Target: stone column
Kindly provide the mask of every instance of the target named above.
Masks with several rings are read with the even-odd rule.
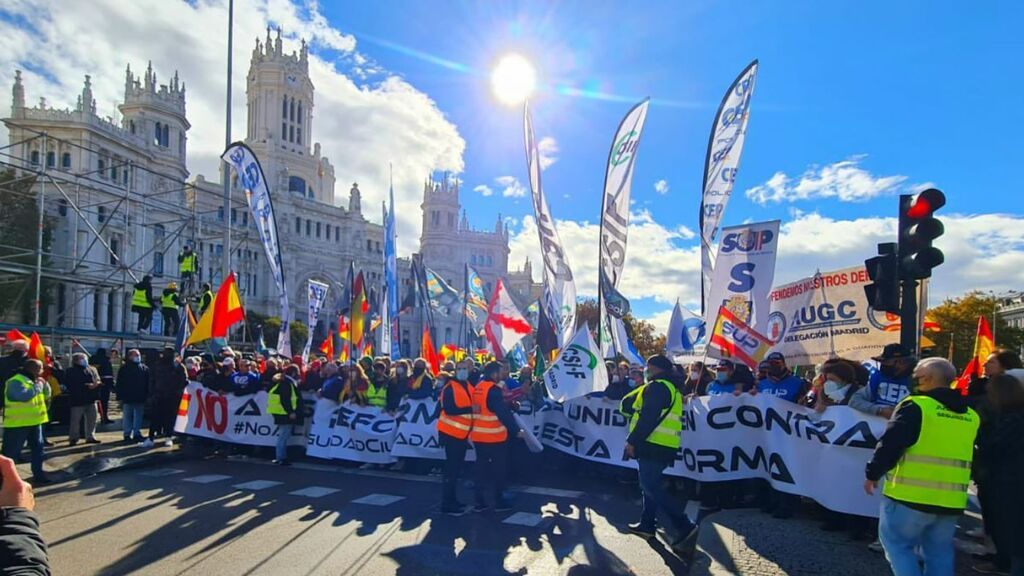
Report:
[[[97,330],[104,331],[108,330],[109,295],[110,293],[109,289],[101,289],[93,291],[93,297],[97,299],[95,308],[96,314],[94,321]]]
[[[113,325],[109,328],[113,331],[118,332],[124,331],[124,307],[126,294],[124,290],[117,290],[114,292],[113,303]]]

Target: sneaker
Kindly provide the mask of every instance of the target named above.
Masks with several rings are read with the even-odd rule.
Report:
[[[163,443],[165,447],[173,447],[174,443],[172,439],[168,438]]]
[[[985,574],[1008,575],[1009,573],[1008,569],[1004,569],[991,562],[977,564],[972,566],[972,570],[978,573]]]
[[[86,443],[93,444],[100,444],[103,442],[96,438],[91,438],[86,440]]]
[[[77,443],[79,441],[75,440],[70,440],[68,444],[69,447],[74,447]]]
[[[648,539],[657,536],[654,527],[648,527],[639,522],[627,525],[627,529],[632,533]]]
[[[290,466],[290,462],[286,459],[282,459],[280,460],[274,460],[274,464],[285,467]]]
[[[877,539],[868,545],[868,549],[874,552],[879,553],[884,553],[884,548],[880,542],[881,541]]]
[[[446,515],[456,517],[463,516],[468,511],[463,506],[459,505],[454,505],[452,506],[442,506],[441,512]]]
[[[146,439],[140,443],[140,446],[144,448],[151,448],[155,445],[152,439]]]

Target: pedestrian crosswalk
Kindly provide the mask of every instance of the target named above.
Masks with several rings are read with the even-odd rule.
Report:
[[[339,489],[317,486],[310,486],[302,489],[293,491],[288,493],[290,495],[311,498],[320,498],[340,491]]]
[[[216,474],[207,474],[184,478],[182,481],[200,484],[208,484],[225,480],[230,479],[232,476]]]
[[[281,485],[282,482],[266,480],[254,480],[247,482],[233,485],[234,488],[242,490],[248,490],[257,491]]]

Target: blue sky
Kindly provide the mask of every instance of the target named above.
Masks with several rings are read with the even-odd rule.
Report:
[[[322,2],[318,4],[280,0],[236,0],[234,132],[245,132],[244,75],[254,40],[268,24],[283,25],[287,51],[305,37],[312,45],[311,75],[317,89],[313,133],[337,168],[337,201],[345,202],[349,182],[360,181],[365,205],[376,205],[386,192],[386,165],[394,161],[401,251],[415,250],[423,176],[431,170],[452,170],[464,181],[462,200],[475,227],[491,229],[498,213],[511,218],[513,268],[539,251],[525,184],[521,109],[501,105],[491,93],[489,73],[500,56],[514,51],[533,61],[542,88],[531,98],[536,132],[556,149],[544,174],[545,189],[583,296],[596,290],[596,225],[608,148],[617,123],[636,100],[653,97],[633,182],[634,220],[622,287],[638,314],[663,326],[676,297],[692,306],[699,302],[696,221],[708,133],[718,104],[732,79],[754,57],[761,63],[739,175],[724,224],[780,218],[783,229],[776,280],[785,281],[862,262],[878,242],[894,240],[895,197],[930,182],[947,192],[946,235],[938,243],[948,258],[933,280],[932,301],[973,289],[1024,289],[1024,222],[1012,169],[1021,163],[1020,61],[1024,40],[1016,26],[1024,20],[1024,5],[1016,2],[642,2]],[[212,177],[222,138],[226,0],[65,3],[43,0],[0,8],[0,83],[9,87],[15,69],[22,68],[30,103],[42,96],[62,107],[73,104],[84,74],[92,74],[99,110],[115,115],[126,63],[140,71],[150,59],[162,82],[177,69],[189,87],[189,170]],[[564,87],[606,95],[601,98],[561,95]]]

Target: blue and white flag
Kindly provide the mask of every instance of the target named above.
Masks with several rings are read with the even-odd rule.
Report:
[[[384,266],[385,292],[385,304],[382,308],[382,320],[384,328],[381,333],[385,335],[380,352],[390,354],[391,360],[398,360],[401,356],[398,319],[399,319],[399,292],[397,276],[397,259],[395,213],[395,206],[393,190],[393,185],[389,191],[390,197],[390,207],[385,211]]]
[[[701,237],[702,271],[702,313],[706,316],[716,314],[720,303],[705,300],[710,293],[716,262],[713,252],[716,236],[733,188],[745,139],[751,98],[754,90],[758,68],[758,61],[754,60],[740,74],[729,88],[724,97],[714,119],[705,161],[702,201],[700,205],[699,222]]]
[[[311,279],[308,283],[308,333],[307,340],[304,346],[302,354],[303,362],[307,362],[315,329],[318,323],[320,312],[325,301],[329,290],[329,285]]]
[[[692,353],[697,345],[705,343],[706,329],[705,321],[696,314],[681,306],[677,299],[671,318],[666,339],[666,353],[675,354]]]
[[[278,340],[277,349],[279,354],[290,357],[291,353],[289,324],[291,320],[287,287],[284,276],[278,231],[270,194],[263,171],[253,151],[243,143],[235,142],[229,146],[220,158],[234,168],[239,183],[245,191],[248,204],[264,248],[271,274],[279,293],[281,315],[281,327]]]
[[[629,336],[625,326],[625,322],[621,318],[611,317],[609,319],[612,326],[616,349],[618,353],[628,362],[635,365],[643,365],[645,361],[640,355],[635,345]]]

